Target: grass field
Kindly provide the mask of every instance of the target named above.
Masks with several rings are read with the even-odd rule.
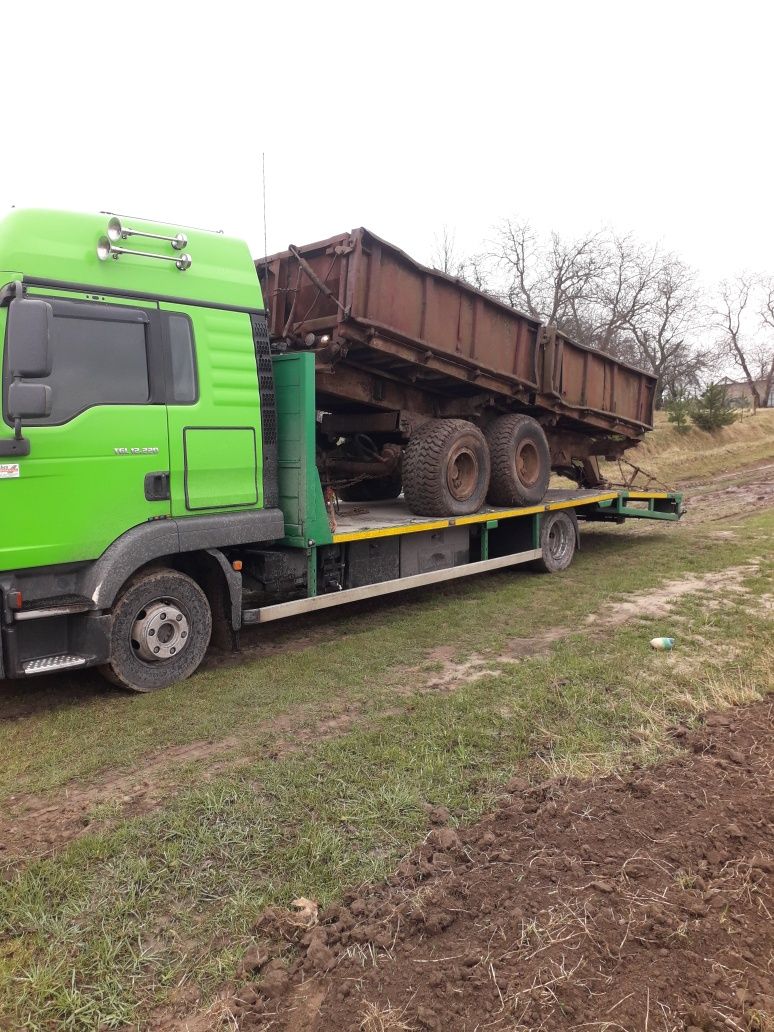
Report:
[[[9,828],[31,806],[52,806],[56,818],[72,795],[88,787],[74,833],[8,858],[0,889],[0,1028],[42,1030],[146,1029],[176,1008],[200,1008],[230,976],[263,907],[299,896],[334,899],[345,885],[383,876],[428,829],[427,805],[446,805],[459,823],[486,811],[514,770],[535,777],[590,773],[654,760],[671,750],[668,728],[678,719],[757,698],[771,688],[772,512],[726,520],[590,529],[573,567],[553,578],[519,571],[497,574],[266,631],[249,639],[243,662],[217,659],[188,683],[158,695],[133,697],[105,690],[96,677],[62,678],[28,687],[8,686],[0,700],[4,760],[0,783]],[[733,427],[729,440],[714,442],[707,464],[771,449],[768,412],[749,440],[749,428]],[[662,428],[661,472],[678,466],[684,443]],[[677,638],[675,653],[654,653],[647,642],[662,633]],[[132,809],[136,782],[153,783],[143,813]]]
[[[680,433],[668,420],[666,413],[657,411],[655,428],[639,445],[626,453],[626,460],[652,473],[662,482],[671,487],[689,481],[732,473],[754,464],[769,461],[774,462],[774,409],[759,409],[755,415],[745,408],[734,424],[713,433],[704,432],[692,424],[686,433]],[[617,480],[617,465],[608,463],[605,468],[607,475]]]

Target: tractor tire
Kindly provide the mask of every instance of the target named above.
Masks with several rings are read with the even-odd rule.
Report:
[[[551,469],[550,451],[544,430],[536,420],[524,414],[509,414],[497,418],[489,427],[486,433],[491,459],[491,477],[488,498],[490,504],[497,506],[521,506],[537,504],[542,501],[548,487]]]
[[[486,440],[481,430],[469,421],[449,418],[431,420],[410,437],[403,458],[403,474],[404,496],[411,511],[418,515],[437,516],[461,516],[476,512],[485,502],[490,476],[490,458]]]
[[[212,616],[207,598],[199,585],[190,577],[172,569],[162,569],[146,573],[130,580],[116,601],[112,613],[110,661],[99,670],[110,682],[125,689],[142,693],[157,691],[187,678],[198,668],[207,650],[212,630]]]
[[[579,543],[579,530],[576,516],[572,510],[558,510],[545,513],[541,518],[540,545],[543,555],[531,564],[533,568],[545,573],[555,573],[566,569],[570,566]]]
[[[368,501],[391,500],[399,497],[402,491],[402,476],[399,472],[390,476],[367,479],[339,490],[338,494],[342,501],[356,502],[361,501]]]

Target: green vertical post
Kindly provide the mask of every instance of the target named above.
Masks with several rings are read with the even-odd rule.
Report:
[[[539,549],[541,546],[540,540],[541,530],[541,524],[542,514],[535,514],[533,517],[532,536],[534,549]]]
[[[331,544],[332,534],[315,460],[316,448],[315,354],[310,352],[291,353],[273,357],[278,431],[278,454],[280,506],[285,516],[285,545],[307,548],[309,539],[316,545]]]
[[[494,519],[492,520],[488,520],[481,526],[481,560],[483,561],[489,559],[489,531],[498,528],[498,520]]]
[[[318,595],[317,574],[317,547],[312,545],[307,550],[307,593],[308,597],[314,597]]]

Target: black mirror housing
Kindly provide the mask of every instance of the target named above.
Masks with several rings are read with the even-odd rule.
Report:
[[[51,414],[52,394],[51,389],[48,385],[26,383],[14,380],[9,386],[8,395],[7,416],[14,420],[44,418]]]
[[[53,310],[50,304],[42,300],[30,298],[16,298],[10,302],[8,314],[7,343],[8,368],[11,378],[42,378],[50,375],[52,367],[51,341],[53,321]]]

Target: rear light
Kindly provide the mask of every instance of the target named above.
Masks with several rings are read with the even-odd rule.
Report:
[[[22,608],[23,600],[21,591],[9,591],[6,596],[8,608],[14,610],[18,610]]]

